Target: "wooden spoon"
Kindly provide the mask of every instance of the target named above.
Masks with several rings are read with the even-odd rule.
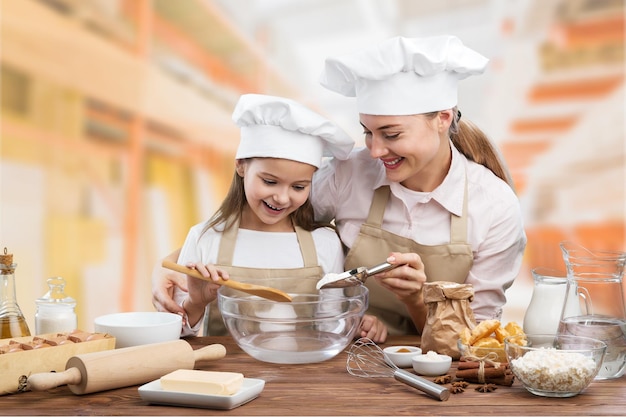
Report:
[[[200,272],[193,268],[189,268],[170,261],[165,260],[161,263],[163,267],[172,270],[186,274],[196,278],[204,280],[235,289],[273,301],[284,302],[291,302],[292,300],[290,295],[278,289],[269,287],[235,281],[230,279],[226,280],[220,279],[218,281],[214,281],[210,278],[204,277]]]

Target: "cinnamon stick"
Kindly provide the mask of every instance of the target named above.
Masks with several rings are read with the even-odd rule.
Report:
[[[458,363],[458,369],[476,369],[480,367],[481,363],[482,362],[476,361],[464,361],[461,357],[461,359]],[[495,366],[485,361],[484,366],[486,369],[487,367],[494,368]],[[500,363],[499,366],[501,368],[508,368],[508,363]]]
[[[500,368],[486,367],[483,371],[484,377],[485,379],[492,378],[499,378],[503,377],[508,374],[512,374],[510,370],[503,367]],[[463,370],[459,369],[456,373],[456,378],[479,378],[480,374],[480,369],[467,369]]]
[[[456,378],[475,383],[489,383],[506,386],[511,386],[514,380],[514,376],[508,366],[501,366],[500,368],[486,367],[482,370],[478,368],[462,369],[458,369],[456,373]]]

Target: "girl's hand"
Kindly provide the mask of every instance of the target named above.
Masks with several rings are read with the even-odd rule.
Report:
[[[227,280],[229,277],[227,272],[219,269],[212,264],[205,265],[201,263],[187,263],[187,267],[195,269],[205,277],[209,278],[210,281],[197,278],[187,275],[188,298],[183,303],[183,307],[186,313],[188,324],[192,327],[202,319],[207,305],[217,298],[217,292],[220,286],[217,282],[220,278]]]
[[[216,283],[221,279],[228,280],[229,276],[226,271],[216,268],[216,266],[212,264],[205,265],[201,263],[188,263],[186,266],[190,268],[195,269],[203,276],[209,278],[212,282],[205,280],[187,276],[187,285],[189,296],[189,302],[196,306],[202,306],[204,307],[217,298],[217,292],[220,286]]]
[[[374,316],[365,314],[363,317],[360,326],[360,337],[366,337],[370,339],[376,343],[384,343],[386,340],[388,331],[386,326]]]

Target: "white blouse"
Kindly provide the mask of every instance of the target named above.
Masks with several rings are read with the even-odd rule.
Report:
[[[526,242],[521,210],[518,198],[508,184],[497,177],[486,167],[470,161],[451,144],[452,152],[451,167],[444,181],[433,192],[417,192],[409,190],[397,183],[391,183],[386,179],[384,166],[378,159],[372,159],[367,148],[356,149],[346,161],[330,159],[315,173],[311,196],[317,218],[328,221],[334,219],[342,240],[348,248],[352,246],[368,214],[375,189],[382,185],[390,185],[391,195],[383,218],[383,228],[392,233],[409,238],[425,246],[450,243],[450,212],[460,216],[462,212],[466,171],[468,179],[468,242],[473,249],[474,263],[466,282],[473,285],[475,295],[472,305],[477,321],[501,317],[502,307],[506,302],[505,291],[511,286],[519,271]]]

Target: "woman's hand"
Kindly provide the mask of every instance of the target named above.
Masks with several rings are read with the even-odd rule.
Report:
[[[424,326],[427,311],[423,301],[422,292],[422,288],[427,279],[425,272],[424,264],[418,254],[414,253],[394,253],[388,257],[387,262],[401,265],[391,270],[378,274],[374,277],[380,284],[383,287],[394,293],[398,299],[406,305],[408,312],[418,332],[421,332]]]
[[[423,285],[426,281],[426,277],[423,263],[417,253],[397,253],[393,252],[387,259],[388,263],[401,265],[391,270],[377,274],[374,277],[382,286],[392,292],[403,302],[410,305],[418,300]]]
[[[362,319],[360,326],[360,337],[366,337],[370,339],[376,343],[384,343],[386,340],[388,332],[385,324],[378,320],[376,316],[365,314]]]
[[[160,261],[153,269],[152,276],[152,303],[157,311],[169,312],[182,315],[184,316],[185,310],[174,301],[174,293],[177,287],[184,292],[188,292],[186,275],[163,268]],[[164,258],[173,262],[177,261],[179,251],[177,250]]]

